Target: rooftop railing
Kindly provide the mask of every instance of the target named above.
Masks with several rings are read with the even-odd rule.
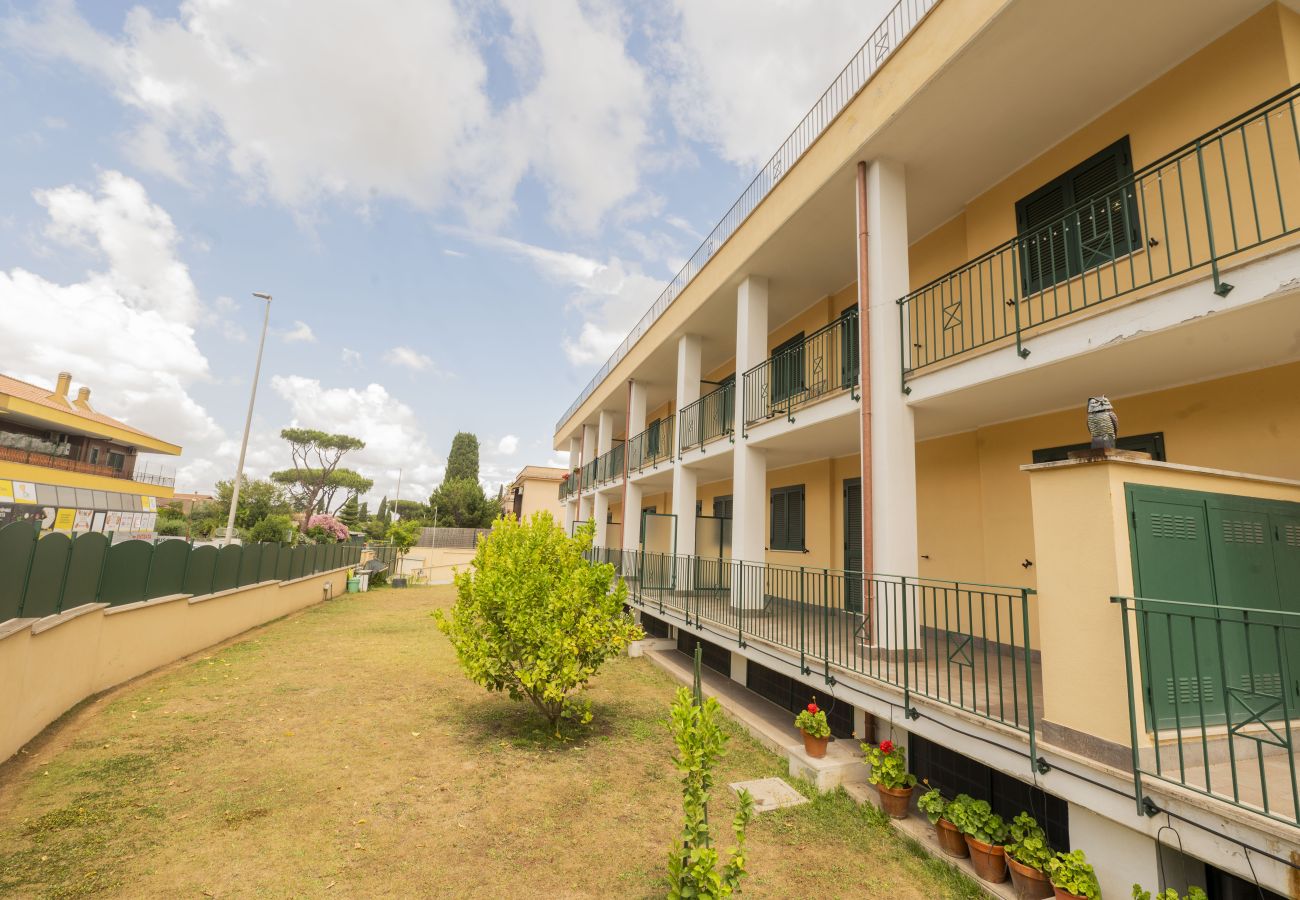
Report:
[[[0,460],[98,476],[132,481],[173,488],[175,481],[174,477],[144,472],[128,473],[115,467],[88,463],[61,456],[36,451],[0,446]]]
[[[1233,287],[1221,279],[1220,262],[1300,230],[1300,135],[1296,105],[1300,97],[1298,84],[1118,181],[1111,181],[1032,231],[1023,232],[899,300],[903,348],[903,390],[909,377],[929,366],[999,342],[1014,346],[1021,357],[1030,355],[1023,343],[1027,331],[1195,270],[1209,268],[1215,293],[1225,297]]]
[[[853,391],[856,400],[859,381],[859,343],[858,316],[856,308],[852,308],[833,322],[794,344],[782,349],[743,374],[743,401],[744,423],[747,427],[781,415],[792,421],[795,408],[829,393],[840,391]]]
[[[1297,778],[1296,730],[1300,716],[1300,613],[1115,596],[1112,601],[1121,606],[1127,667],[1135,792],[1140,812],[1148,812],[1142,785],[1144,777],[1171,783],[1292,825],[1300,825],[1300,782]],[[1141,732],[1150,736],[1150,742],[1138,743]]]
[[[777,151],[763,167],[731,208],[700,245],[635,326],[556,423],[557,433],[703,268],[716,251],[724,244],[868,82],[875,73],[940,0],[899,0]]]
[[[694,402],[683,407],[678,417],[679,455],[691,449],[704,447],[707,443],[724,436],[730,436],[734,430],[735,379],[727,382]]]
[[[674,456],[674,417],[670,416],[650,424],[643,432],[634,436],[628,443],[628,472],[639,472],[651,467],[657,467],[659,463],[669,460]]]

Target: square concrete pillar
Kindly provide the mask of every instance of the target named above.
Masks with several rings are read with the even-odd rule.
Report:
[[[761,563],[765,560],[767,519],[766,460],[764,451],[750,446],[744,436],[743,374],[766,358],[768,333],[768,282],[764,277],[750,275],[742,281],[737,292],[737,316],[736,362],[738,399],[735,405],[735,433],[742,436],[736,441],[733,453],[733,487],[732,554],[734,560]],[[743,578],[735,571],[732,582],[731,604],[740,608],[759,608],[763,605],[762,579]]]
[[[747,686],[747,672],[748,662],[747,658],[735,651],[731,651],[731,655],[730,676],[732,680],[743,686]]]

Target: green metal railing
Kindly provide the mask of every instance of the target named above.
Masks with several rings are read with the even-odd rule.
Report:
[[[853,308],[833,322],[810,335],[796,345],[783,349],[743,374],[743,407],[745,428],[783,414],[793,423],[793,413],[796,408],[826,394],[850,390],[858,400],[859,368],[859,334],[857,309]]]
[[[606,484],[621,478],[623,474],[623,469],[625,445],[622,441],[613,446],[611,450],[599,457],[596,461],[596,467],[595,484]]]
[[[577,492],[577,486],[580,476],[576,470],[568,473],[566,478],[562,480],[559,489],[559,495],[561,502],[565,501]]]
[[[592,460],[583,465],[581,472],[581,490],[586,491],[592,489],[596,483],[598,460]]]
[[[674,430],[675,419],[670,416],[650,425],[647,429],[636,435],[628,442],[628,472],[639,472],[649,467],[657,467],[659,463],[669,460],[675,455]]]
[[[683,407],[679,415],[679,456],[691,449],[698,448],[702,450],[707,443],[724,436],[731,437],[734,427],[735,382],[731,380],[692,403]]]
[[[914,715],[913,697],[922,697],[997,722],[1028,735],[1032,760],[1037,764],[1038,671],[1028,629],[1032,589],[880,575],[811,567],[799,567],[640,551],[593,548],[587,558],[613,565],[629,584],[629,602],[656,615],[673,614],[689,627],[712,631],[742,646],[758,640],[796,654],[804,675],[819,672],[832,684],[837,668],[901,689],[906,715]]]
[[[1139,812],[1151,811],[1142,787],[1144,777],[1165,781],[1293,825],[1300,825],[1300,783],[1297,779],[1295,721],[1300,714],[1300,613],[1114,596],[1122,611],[1134,776]],[[1141,733],[1150,740],[1138,742]]]
[[[1220,262],[1293,233],[1300,227],[1300,131],[1296,109],[1300,84],[1227,122],[1095,194],[1087,197],[1034,231],[1022,233],[900,299],[904,392],[907,378],[926,367],[997,342],[1012,342],[1021,358],[1030,355],[1023,343],[1026,331],[1189,272],[1209,267],[1215,293],[1225,296],[1233,287],[1221,279]]]

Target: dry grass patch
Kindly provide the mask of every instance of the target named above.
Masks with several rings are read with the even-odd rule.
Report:
[[[266,627],[239,642],[110,695],[66,723],[31,755],[0,769],[0,894],[7,896],[256,897],[661,897],[667,848],[679,828],[680,799],[666,719],[675,683],[644,660],[615,659],[589,689],[596,719],[577,739],[557,744],[532,708],[485,692],[465,679],[428,613],[452,601],[450,587],[354,594]],[[777,897],[978,897],[976,887],[902,842],[880,820],[839,793],[757,818],[750,829],[747,895]],[[728,722],[733,741],[718,773],[720,783],[785,773],[782,762]],[[712,817],[725,831],[736,801],[725,788],[714,797]]]

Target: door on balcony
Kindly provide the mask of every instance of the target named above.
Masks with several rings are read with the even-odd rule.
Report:
[[[1147,662],[1145,676],[1149,714],[1159,728],[1185,726],[1202,721],[1234,725],[1283,718],[1283,710],[1300,710],[1300,629],[1279,627],[1284,619],[1275,612],[1300,613],[1300,504],[1245,497],[1132,485],[1127,487],[1136,594],[1142,597],[1213,607],[1202,614],[1194,608],[1154,605],[1145,620],[1146,642],[1139,652]]]
[[[858,306],[854,304],[843,310],[840,316],[840,360],[841,388],[850,388],[858,383],[859,371],[859,347]]]
[[[843,493],[844,551],[845,589],[845,609],[850,612],[861,613],[863,609],[863,541],[862,490],[860,477],[844,480]]]
[[[804,355],[804,334],[801,332],[792,338],[779,345],[772,351],[771,368],[771,396],[773,405],[781,404],[803,391],[805,386]]]

